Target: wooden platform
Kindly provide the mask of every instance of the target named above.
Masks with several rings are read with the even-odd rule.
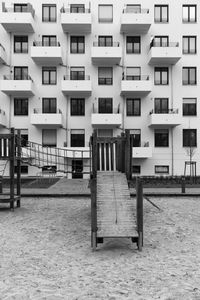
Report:
[[[128,237],[137,238],[139,233],[136,230],[136,210],[134,201],[130,198],[130,194],[127,181],[125,174],[117,171],[113,171],[109,172],[97,172],[97,229],[97,237]]]

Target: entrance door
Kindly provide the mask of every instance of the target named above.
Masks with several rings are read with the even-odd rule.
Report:
[[[79,178],[83,178],[83,160],[72,160],[72,177],[73,179],[77,178],[75,179]]]

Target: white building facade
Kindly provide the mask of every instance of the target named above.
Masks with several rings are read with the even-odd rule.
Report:
[[[72,149],[89,149],[89,140],[94,129],[98,129],[98,136],[116,136],[126,129],[130,129],[133,146],[132,171],[134,176],[183,175],[186,161],[190,161],[189,150],[192,150],[192,158],[196,163],[197,175],[200,175],[200,126],[199,77],[200,35],[199,31],[200,13],[200,3],[196,0],[158,0],[128,0],[124,1],[110,0],[77,0],[65,1],[61,0],[13,1],[1,1],[0,16],[0,133],[6,133],[11,126],[20,129],[24,138],[47,147],[54,147]],[[71,161],[72,167],[84,170],[84,164],[88,164],[88,156],[75,162]],[[23,165],[23,174],[33,176],[39,171],[34,166]]]

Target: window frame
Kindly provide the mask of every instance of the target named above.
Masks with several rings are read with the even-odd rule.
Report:
[[[14,116],[28,116],[29,114],[29,107],[28,98],[16,98],[15,96],[14,101]],[[23,109],[25,109],[25,112],[23,113],[22,114]],[[19,107],[21,108],[17,108],[17,105],[21,106]],[[22,112],[20,114],[20,112],[16,112],[18,111],[17,110]]]
[[[111,4],[99,4],[98,7],[98,23],[104,23],[102,24],[109,23],[113,23],[113,5]],[[111,7],[112,9],[112,16],[109,20],[108,18],[102,19],[100,17],[100,7]]]
[[[192,67],[188,66],[186,67],[182,67],[182,85],[187,86],[187,85],[191,85],[193,86],[197,85],[197,67]],[[190,71],[193,70],[195,71],[194,75],[195,73],[195,80],[192,82],[190,78],[191,77],[190,75]],[[187,70],[187,79],[185,82],[183,79],[183,71],[186,70]]]
[[[42,85],[56,85],[57,83],[57,68],[55,67],[42,67]],[[49,81],[45,82],[44,74],[45,72],[48,73],[48,80]],[[54,81],[51,79],[52,75],[52,73],[55,73],[55,81]]]
[[[182,109],[182,115],[185,116],[197,116],[197,98],[183,98]],[[195,103],[184,103],[184,100],[195,100]],[[188,107],[192,105],[194,105],[194,109],[192,109],[193,112],[194,110],[194,113],[190,113],[191,111],[191,108]],[[185,105],[185,110],[184,108]]]
[[[28,36],[26,35],[14,35],[14,53],[17,54],[23,53],[24,54],[28,53]],[[16,42],[16,39],[20,37],[23,38],[27,38],[27,42],[23,41],[18,41]],[[20,44],[20,51],[17,51],[16,47],[16,43],[18,43]],[[24,51],[23,47],[23,44],[27,44],[27,49],[26,47]]]
[[[113,85],[113,67],[103,67],[99,66],[98,68],[98,85]],[[111,77],[101,77],[99,76],[100,74],[100,69],[110,69]]]
[[[98,98],[98,113],[101,114],[112,114],[113,112],[113,98],[109,97],[102,97]],[[110,110],[108,109],[109,107],[109,105],[111,109]]]
[[[71,98],[70,101],[70,115],[73,116],[85,116],[85,98]],[[73,106],[73,101],[78,103],[76,105],[77,107],[75,111],[72,110],[74,109]]]
[[[156,165],[154,166],[155,170],[155,174],[169,174],[169,165]],[[164,171],[160,171],[156,170],[159,168],[166,168],[166,171],[162,170]]]
[[[157,148],[168,148],[169,146],[169,130],[167,129],[155,129],[154,132],[154,147]],[[158,134],[163,135],[165,134],[166,136],[166,144],[162,144],[164,141],[164,136],[162,139],[160,135],[160,137],[159,141],[157,136]]]
[[[183,147],[195,147],[196,149],[197,145],[197,129],[183,129],[182,133],[183,141]],[[193,131],[194,135],[194,144],[190,144],[192,140],[192,136],[191,135]],[[187,136],[186,134],[187,132]]]
[[[141,98],[126,98],[126,116],[129,117],[129,116],[132,117],[134,116],[135,117],[141,116]],[[138,113],[136,113],[135,106],[138,107],[135,103],[135,102],[139,103],[139,109]],[[129,111],[128,106],[128,102],[132,103],[131,104],[131,111]]]
[[[85,36],[80,36],[82,35],[77,36],[71,35],[70,38],[70,53],[73,54],[84,54],[85,52]],[[76,47],[75,52],[72,46],[72,44],[76,44]],[[80,47],[80,44],[83,44],[83,48]],[[79,41],[82,39],[83,39],[83,42]],[[77,41],[72,41],[72,39],[76,40]]]
[[[154,85],[169,85],[169,68],[167,67],[155,67],[154,70]],[[165,83],[163,83],[163,76],[162,72],[163,73],[166,72],[167,74],[167,82]],[[159,72],[160,76],[159,74],[160,79],[158,83],[156,80],[156,71],[157,73]]]
[[[42,129],[42,146],[45,147],[53,147],[51,148],[55,147],[53,148],[57,147],[57,130],[55,129],[48,129],[44,128],[46,129]],[[48,144],[44,144],[44,132],[48,132],[46,131],[50,131],[55,133],[55,137],[56,143]]]
[[[56,4],[42,4],[42,22],[49,22],[53,23],[57,22],[57,8]],[[48,19],[45,19],[44,16],[44,9],[47,8],[48,8]],[[55,8],[55,17],[54,19],[51,15],[51,8],[55,7],[53,8]]]
[[[50,97],[43,97],[42,100],[42,113],[45,114],[53,114],[57,113],[57,98],[53,97],[52,98]],[[46,102],[47,104],[44,103]]]
[[[169,112],[169,98],[165,97],[166,98],[154,98],[154,110],[155,114],[165,114]],[[156,102],[158,102],[159,100],[160,104],[159,102],[160,109],[157,108]],[[166,109],[162,107],[166,105],[163,104],[163,102],[166,102],[167,103],[167,107]]]
[[[197,52],[197,36],[192,36],[186,35],[188,36],[183,36],[182,39],[182,53],[185,54],[196,54]],[[193,53],[191,50],[191,46],[190,48],[191,41],[189,40],[194,39],[195,49],[195,50]],[[186,52],[184,49],[184,39],[187,39],[188,41],[188,48]]]
[[[28,67],[26,66],[14,66],[14,80],[28,80],[28,75],[29,77],[28,72]],[[20,72],[20,76],[17,76],[16,72],[17,68]],[[23,74],[23,73],[26,69],[26,72],[24,72],[28,74]]]
[[[159,5],[154,5],[154,22],[157,23],[163,23],[165,24],[169,22],[169,5],[165,5],[164,3],[163,5],[157,4]],[[163,21],[163,15],[162,17],[163,13],[162,10],[163,8],[167,8],[167,20],[165,21]],[[160,9],[159,16],[160,16],[159,19],[156,19],[156,12],[155,14],[156,8],[159,8]]]
[[[197,5],[195,4],[183,4],[182,7],[182,22],[185,23],[196,23],[197,21]],[[191,12],[190,14],[191,7],[195,7],[195,20],[193,21],[191,21],[191,15],[190,17]],[[188,9],[187,15],[188,13],[187,19],[184,19],[183,12],[184,7],[187,7]]]
[[[73,147],[85,147],[85,130],[83,129],[71,129],[70,136],[70,146]],[[73,130],[77,130],[84,131],[84,133],[80,134],[82,133],[78,134],[79,133],[73,134],[73,132],[72,134]]]
[[[126,36],[126,53],[129,54],[141,54],[141,36]],[[128,44],[130,44],[132,49],[130,50],[129,51]],[[137,44],[139,44],[139,48],[137,51],[137,47],[134,46]],[[138,42],[134,41],[134,39],[138,39],[140,41]],[[128,39],[132,40],[131,39],[133,40],[129,42],[128,43]]]

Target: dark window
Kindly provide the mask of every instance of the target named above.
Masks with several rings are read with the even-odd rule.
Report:
[[[196,36],[183,36],[183,54],[196,54],[197,52],[196,40]]]
[[[28,53],[28,36],[14,36],[14,53]]]
[[[127,116],[140,116],[141,114],[141,99],[128,99],[126,100],[127,106]]]
[[[73,13],[84,13],[85,11],[85,5],[83,4],[70,4],[70,12]]]
[[[182,76],[183,76],[182,81],[183,85],[196,85],[197,81],[196,74],[196,67],[183,67],[183,71]]]
[[[169,14],[168,5],[155,5],[154,10],[154,21],[157,23],[167,23],[169,20]]]
[[[43,67],[42,70],[42,84],[45,85],[56,85],[57,74],[56,67]]]
[[[28,5],[26,4],[14,4],[14,12],[27,12]]]
[[[168,85],[169,83],[169,78],[168,67],[155,67],[154,78],[154,84],[157,85]]]
[[[71,147],[85,147],[85,131],[83,130],[73,129],[75,130],[71,130]]]
[[[197,147],[197,130],[195,129],[183,129],[183,147]]]
[[[28,80],[28,67],[14,67],[14,80]]]
[[[123,73],[123,77],[122,75],[123,79],[128,80],[141,80],[141,68],[139,67],[127,67],[126,70],[126,75],[125,77]]]
[[[56,113],[57,111],[57,99],[55,98],[42,98],[42,113]]]
[[[103,47],[112,47],[113,45],[113,37],[111,36],[98,36],[98,46]]]
[[[57,130],[55,129],[42,129],[42,145],[45,147],[56,147],[57,143]]]
[[[134,53],[136,54],[141,53],[141,41],[140,36],[127,36],[126,39],[126,52],[130,54],[130,53]]]
[[[71,36],[70,41],[70,52],[74,54],[75,53],[85,53],[85,37],[83,36]]]
[[[169,133],[168,129],[156,129],[155,132],[155,147],[168,147],[169,145]]]
[[[168,113],[169,109],[168,111],[168,98],[155,98],[154,101],[154,110],[156,114],[164,114]]]
[[[26,165],[21,165],[21,174],[28,174],[28,166]],[[18,169],[18,167],[16,166],[14,166],[14,173],[17,173]]]
[[[98,17],[99,23],[112,23],[113,21],[113,6],[111,5],[99,5],[99,13],[98,11],[99,16]]]
[[[28,134],[21,134],[21,147],[27,147],[28,145]]]
[[[83,160],[77,159],[73,159],[72,162],[72,179],[84,178],[83,177]]]
[[[85,114],[85,99],[81,98],[77,99],[72,98],[71,101],[71,116],[84,116]]]
[[[42,21],[45,22],[56,22],[56,5],[48,4],[43,4],[42,7]]]
[[[14,98],[14,116],[28,116],[28,99],[26,98],[20,99],[22,98]]]
[[[140,174],[141,172],[141,166],[139,165],[133,165],[132,168],[132,173],[135,174]]]
[[[169,166],[163,165],[156,165],[155,167],[155,171],[156,175],[157,173],[164,174],[169,174]]]
[[[98,112],[101,113],[106,113],[104,114],[109,113],[107,114],[112,113],[113,113],[113,99],[111,98],[99,98],[98,101]]]
[[[98,84],[101,85],[112,85],[113,83],[113,68],[111,67],[99,67],[98,70]]]
[[[43,35],[42,38],[42,46],[57,46],[57,37],[53,35]]]
[[[153,40],[153,46],[160,47],[168,47],[169,45],[169,37],[167,36],[155,36]]]
[[[85,78],[85,68],[83,67],[71,67],[70,70],[70,80],[84,80]]]
[[[186,23],[195,23],[197,20],[197,9],[196,5],[183,5],[183,22]]]
[[[183,116],[196,116],[197,114],[196,108],[197,104],[197,99],[195,98],[183,98]]]
[[[134,129],[130,130],[131,146],[134,147],[140,147],[141,145],[141,130],[139,129]]]

